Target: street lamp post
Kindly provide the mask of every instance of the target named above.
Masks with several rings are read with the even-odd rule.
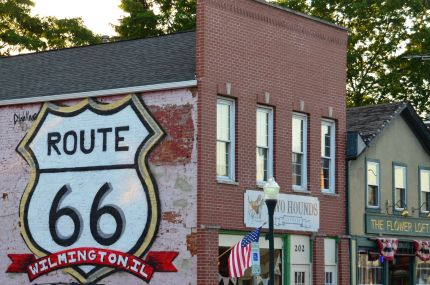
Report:
[[[279,186],[276,182],[272,176],[264,186],[265,202],[267,206],[268,210],[269,220],[269,231],[268,235],[269,243],[269,285],[274,285],[274,229],[273,222],[274,212],[277,202],[279,194]]]

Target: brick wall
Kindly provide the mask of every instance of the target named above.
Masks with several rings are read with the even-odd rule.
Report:
[[[217,267],[215,262],[218,252],[212,243],[217,240],[218,228],[232,230],[245,230],[243,219],[243,194],[246,189],[256,189],[255,168],[255,112],[258,103],[274,107],[274,175],[281,188],[281,192],[291,194],[291,117],[293,111],[300,111],[300,101],[304,102],[304,113],[308,113],[308,190],[320,200],[321,211],[319,236],[340,236],[339,267],[340,284],[349,284],[348,243],[344,238],[346,229],[345,209],[346,205],[344,152],[345,146],[345,107],[346,51],[347,34],[345,30],[251,0],[199,0],[197,18],[197,46],[196,53],[198,89],[198,224],[199,238],[198,249],[198,284],[217,284]],[[216,95],[226,95],[226,82],[233,84],[230,96],[236,100],[236,185],[219,184],[216,180]],[[336,121],[337,140],[336,163],[336,195],[323,195],[320,191],[320,123],[322,118],[329,118],[329,107],[333,109],[331,119]],[[314,264],[314,284],[322,284],[324,276],[321,261],[323,250],[316,245]],[[270,100],[265,102],[265,92],[270,93]],[[317,237],[314,244],[321,240]]]

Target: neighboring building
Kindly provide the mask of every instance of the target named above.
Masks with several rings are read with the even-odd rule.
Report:
[[[430,257],[427,242],[430,232],[430,133],[409,103],[395,103],[353,108],[347,109],[348,148],[347,153],[348,158],[349,228],[351,236],[351,284],[430,284],[430,263],[426,262]]]
[[[276,284],[349,284],[349,238],[347,234],[345,176],[346,117],[345,98],[347,33],[344,28],[257,0],[200,0],[197,6],[197,31],[146,39],[111,43],[17,56],[0,59],[0,138],[0,184],[2,188],[0,231],[0,283],[11,285],[29,284],[27,273],[38,282],[100,282],[104,284],[142,284],[142,279],[153,284],[251,284],[251,270],[238,280],[228,280],[227,255],[220,255],[268,218],[261,187],[273,175],[282,189],[275,215],[275,244]],[[261,282],[267,282],[268,246],[264,238],[267,224],[261,233]]]

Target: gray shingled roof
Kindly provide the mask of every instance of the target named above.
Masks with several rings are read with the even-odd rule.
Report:
[[[358,132],[366,144],[368,144],[389,124],[391,120],[399,114],[406,107],[407,103],[401,102],[399,103],[393,103],[367,106],[350,108],[347,109],[347,131],[352,132]]]
[[[85,92],[166,83],[195,80],[195,32],[186,32],[151,38],[125,41],[50,51],[0,58],[0,100],[6,100]]]
[[[408,103],[404,102],[394,103],[366,106],[363,107],[347,108],[347,129],[348,133],[358,133],[368,147],[371,142],[381,134],[384,130],[396,117],[401,116],[403,117],[426,151],[430,154],[430,133],[425,125],[412,106]]]

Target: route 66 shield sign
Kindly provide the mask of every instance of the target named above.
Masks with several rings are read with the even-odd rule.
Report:
[[[81,282],[94,282],[113,272],[119,255],[111,258],[109,251],[124,253],[123,259],[130,257],[140,258],[147,252],[157,233],[159,222],[159,205],[157,188],[150,174],[146,161],[149,152],[164,134],[137,96],[129,95],[120,100],[110,104],[103,104],[87,99],[76,105],[68,107],[45,103],[32,127],[18,146],[17,150],[31,167],[30,179],[22,197],[20,205],[20,215],[21,233],[28,247],[36,257],[41,258],[60,252],[69,252],[67,256],[58,255],[55,264],[68,261],[71,266],[63,266],[64,270]],[[40,263],[31,269],[36,273],[45,267],[53,266],[54,261],[47,259],[46,263]],[[136,276],[139,264],[143,275],[147,274],[139,262],[135,260]],[[132,265],[124,262],[123,270],[134,269]],[[90,260],[91,249],[98,249],[92,253],[100,255]],[[72,249],[87,249],[81,252]],[[71,260],[70,251],[74,253]]]

